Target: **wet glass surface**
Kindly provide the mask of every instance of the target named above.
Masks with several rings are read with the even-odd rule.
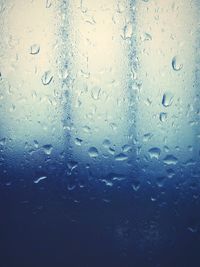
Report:
[[[199,25],[200,6],[198,1],[174,0],[98,0],[45,0],[0,0],[0,190],[0,267],[7,267],[148,267],[200,267],[200,227],[200,108],[199,79],[200,67],[199,42],[200,38]]]

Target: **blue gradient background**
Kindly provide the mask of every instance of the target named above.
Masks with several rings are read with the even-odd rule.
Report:
[[[194,0],[190,1],[154,0],[106,0],[97,1],[87,0],[50,1],[30,0],[0,0],[0,7],[0,158],[0,267],[155,267],[200,267],[200,219],[199,182],[200,176],[199,85],[199,2]],[[35,54],[30,52],[34,44],[39,48]]]

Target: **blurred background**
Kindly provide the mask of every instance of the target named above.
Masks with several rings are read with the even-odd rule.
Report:
[[[198,0],[60,0],[0,0],[0,207],[0,267],[192,267],[200,267],[200,96],[200,55],[199,48],[200,4]]]

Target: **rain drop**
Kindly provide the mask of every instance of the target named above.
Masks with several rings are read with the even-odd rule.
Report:
[[[52,145],[48,144],[43,146],[44,152],[46,155],[51,155],[53,147]]]
[[[139,181],[135,181],[132,183],[132,187],[135,192],[137,192],[140,188],[140,182]]]
[[[95,87],[94,87],[91,92],[91,95],[94,100],[98,100],[100,96],[100,94],[101,88]]]
[[[165,92],[167,93],[164,93],[162,100],[162,104],[164,107],[168,107],[172,105],[174,95],[170,92]]]
[[[119,154],[115,156],[115,160],[118,161],[124,161],[128,159],[128,156],[123,153],[119,153]]]
[[[48,178],[46,177],[48,176],[42,176],[40,177],[35,180],[34,181],[35,184],[37,184],[41,181]]]
[[[126,24],[123,29],[123,34],[122,38],[125,40],[131,38],[132,37],[132,33],[133,31],[131,22],[130,22]]]
[[[109,139],[105,139],[103,142],[103,147],[106,148],[110,148],[108,147],[112,144],[111,143]]]
[[[50,8],[52,4],[51,1],[52,0],[46,0],[46,8]]]
[[[74,161],[69,161],[67,164],[67,166],[69,169],[71,171],[76,168],[77,168],[78,164],[78,162]]]
[[[167,113],[163,112],[161,112],[159,116],[159,118],[161,122],[165,122],[167,118]]]
[[[142,35],[142,39],[141,37],[142,41],[151,41],[152,40],[152,36],[148,33],[146,32]]]
[[[173,70],[178,71],[180,71],[182,69],[183,65],[183,64],[180,63],[180,60],[178,56],[174,56],[172,60],[172,66]]]
[[[39,53],[40,51],[40,46],[37,44],[33,44],[30,49],[30,53],[31,55],[35,55]]]
[[[132,149],[133,148],[129,145],[127,144],[123,146],[122,149],[124,153],[127,153],[131,151]]]
[[[165,178],[166,177],[161,176],[163,177],[159,177],[156,179],[156,183],[158,187],[163,187],[164,186]]]
[[[94,147],[90,147],[88,151],[90,157],[93,158],[97,158],[99,154],[98,150],[96,150],[98,149]]]
[[[75,143],[77,146],[81,146],[81,145],[83,141],[82,139],[78,138],[75,139]]]
[[[168,165],[176,165],[178,161],[178,160],[175,156],[171,155],[167,155],[164,159],[163,162]]]
[[[154,147],[150,149],[149,149],[148,153],[149,151],[149,155],[151,159],[156,158],[154,159],[159,159],[160,153],[161,155],[161,150],[159,148],[155,147]]]
[[[46,71],[43,75],[41,80],[42,80],[43,85],[47,85],[50,84],[53,78],[53,74],[52,76],[51,71]]]
[[[6,138],[2,138],[1,140],[0,138],[0,145],[3,146],[6,144]]]

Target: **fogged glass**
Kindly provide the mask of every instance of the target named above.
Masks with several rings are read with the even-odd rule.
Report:
[[[11,196],[20,194],[19,203],[33,202],[29,208],[35,212],[51,205],[46,200],[53,198],[82,204],[82,198],[99,201],[103,205],[111,207],[101,224],[109,233],[111,242],[122,257],[128,257],[134,253],[136,263],[144,260],[141,255],[147,253],[146,261],[160,263],[164,258],[155,259],[158,251],[173,248],[178,240],[190,242],[190,234],[198,234],[199,225],[199,216],[196,211],[199,206],[200,152],[199,51],[199,2],[183,0],[121,0],[70,0],[66,1],[48,0],[44,1],[36,0],[0,0],[0,7],[0,180],[1,192],[8,192]],[[70,209],[66,212],[72,220],[83,220]],[[41,200],[35,203],[33,193],[42,195]],[[81,208],[93,211],[95,207],[86,204]],[[112,225],[112,217],[117,216]],[[177,251],[172,258],[177,259]],[[196,245],[196,239],[190,243]],[[20,207],[19,212],[24,213]],[[186,238],[180,238],[185,234]]]

